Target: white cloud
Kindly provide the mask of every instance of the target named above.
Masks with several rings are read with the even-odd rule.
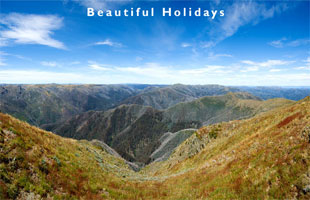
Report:
[[[109,39],[107,39],[103,41],[96,42],[95,45],[104,45],[114,47],[122,47],[123,45],[121,43],[113,42]]]
[[[102,10],[111,9],[117,5],[124,4],[129,2],[132,0],[121,0],[117,1],[107,0],[72,0],[87,8],[89,7],[93,8],[97,10]]]
[[[116,67],[115,70],[117,70],[119,72],[123,72],[131,74],[133,74],[145,77],[158,78],[160,79],[165,78],[171,78],[173,77],[175,72],[172,66],[163,66],[157,63],[146,63],[146,64],[142,66],[128,67]]]
[[[3,83],[9,83],[7,84],[14,83],[24,84],[39,83],[81,83],[87,81],[91,84],[92,77],[87,77],[79,74],[73,73],[63,73],[46,71],[28,70],[0,70],[0,82]]]
[[[103,0],[74,0],[74,1],[79,3],[81,5],[86,7],[90,7],[95,9],[97,10],[101,9],[103,9],[101,10],[106,9],[107,5],[107,2]]]
[[[245,60],[241,61],[241,63],[251,65],[255,65],[255,62],[253,61],[248,60]]]
[[[118,67],[114,69],[120,72],[124,72],[124,73],[137,75],[152,80],[157,80],[161,82],[161,84],[164,79],[167,82],[171,81],[174,83],[180,83],[185,81],[189,81],[193,79],[197,80],[199,79],[200,81],[206,77],[212,75],[220,75],[227,74],[232,72],[232,70],[228,69],[224,66],[212,65],[208,65],[204,67],[200,68],[188,69],[179,69],[175,66],[167,66],[161,65],[157,63],[146,63],[145,65],[136,67]]]
[[[289,41],[285,38],[281,38],[283,39],[273,41],[269,43],[268,44],[274,47],[279,48],[288,47],[286,46],[291,47],[296,47],[301,46],[308,45],[310,44],[310,40],[308,39],[300,39]]]
[[[288,8],[286,4],[277,3],[277,4],[271,6],[267,6],[267,4],[263,2],[249,1],[235,1],[234,3],[225,9],[225,17],[221,19],[217,22],[214,23],[215,27],[209,33],[211,40],[206,43],[203,47],[207,48],[214,46],[219,42],[235,34],[239,29],[241,27],[249,24],[254,25],[266,19],[271,18],[276,14],[280,13],[284,11]]]
[[[105,67],[104,67],[97,64],[91,64],[90,63],[89,68],[96,70],[104,71],[108,71],[112,69]]]
[[[299,40],[295,40],[288,43],[287,45],[291,47],[296,47],[305,45],[309,45],[310,44],[310,40],[308,39],[297,39]]]
[[[78,61],[69,62],[65,63],[61,63],[53,61],[44,61],[40,62],[41,65],[51,67],[58,67],[72,65],[77,65],[81,63]]]
[[[182,43],[181,46],[182,47],[184,48],[192,46],[190,43]]]
[[[176,83],[193,84],[222,84],[231,85],[244,83],[239,81],[242,73],[245,76],[243,81],[251,85],[258,85],[263,82],[257,82],[258,78],[254,79],[247,77],[265,76],[270,73],[283,72],[287,69],[281,69],[273,68],[273,66],[281,66],[292,62],[293,61],[273,60],[268,60],[264,62],[257,62],[246,60],[241,62],[241,64],[245,64],[247,66],[237,65],[205,65],[204,67],[187,69],[183,67],[166,65],[162,65],[158,63],[145,63],[144,65],[123,67],[98,64],[91,63],[91,68],[98,71],[102,71],[120,82],[148,83],[159,84],[157,83],[168,84]],[[261,70],[261,68],[269,70],[263,70],[258,73],[249,73],[254,72]],[[236,72],[242,72],[241,74]]]
[[[234,57],[232,55],[228,54],[215,54],[212,52],[210,52],[208,56],[208,59],[216,59],[222,57],[230,57],[228,58]]]
[[[210,48],[215,46],[216,44],[216,42],[209,41],[207,42],[202,42],[201,47],[202,48]]]
[[[93,70],[102,71],[109,71],[114,69],[115,67],[110,65],[102,64],[98,64],[97,62],[93,61],[88,61],[89,64],[88,67]]]
[[[274,85],[293,86],[309,86],[310,84],[310,78],[309,80],[310,74],[308,73],[290,73],[286,74],[270,74],[265,76],[265,78],[266,84],[273,85],[269,83],[274,83]]]
[[[283,39],[273,41],[268,44],[270,45],[277,48],[282,48],[284,45],[284,41],[287,39],[285,38],[281,38]]]
[[[278,69],[274,68],[275,69],[270,69],[269,72],[277,72],[284,71],[282,69]]]
[[[76,65],[80,64],[80,61],[74,61],[70,63],[68,64],[70,65]]]
[[[57,72],[33,70],[0,70],[0,83],[74,83],[97,84],[137,83],[154,84],[172,84],[176,83],[191,84],[210,84],[233,85],[262,85],[303,86],[310,85],[310,73],[293,73],[290,71],[288,72],[272,73],[276,71],[268,68],[269,71],[261,71],[258,73],[237,73],[239,69],[238,66],[207,65],[200,68],[187,69],[182,67],[162,65],[158,63],[147,63],[143,65],[137,66],[121,67],[90,63],[88,70],[81,72]],[[256,66],[248,66],[252,68]]]
[[[185,70],[180,70],[180,72],[178,73],[185,75],[183,74],[190,75],[205,76],[207,74],[223,74],[230,73],[233,71],[225,69],[228,67],[217,65],[208,65],[202,68],[191,69]]]
[[[248,60],[244,60],[242,61],[241,62],[241,63],[249,65],[253,65],[259,67],[269,67],[283,65],[288,65],[293,63],[296,61],[292,61],[278,60],[268,60],[264,62],[256,62]]]
[[[9,56],[24,60],[31,61],[32,59],[21,55],[8,53],[6,52],[0,51],[0,57],[3,56],[1,57],[5,56]]]
[[[239,71],[244,73],[248,72],[252,72],[259,71],[259,70],[269,68],[269,72],[279,72],[284,70],[282,69],[273,68],[271,67],[278,66],[286,66],[295,62],[295,61],[276,60],[268,60],[264,62],[256,62],[249,60],[245,60],[241,61],[241,64],[245,64],[247,66],[243,66],[243,68]],[[271,68],[273,69],[270,69]]]
[[[3,38],[0,38],[0,47],[3,46],[7,46],[8,44],[8,43],[7,39]],[[1,25],[1,20],[0,23]]]
[[[227,11],[227,15],[228,15],[222,23],[221,27],[224,32],[224,37],[228,37],[234,34],[240,27],[245,25],[248,24],[256,24],[260,21],[269,18],[273,17],[275,13],[281,12],[286,8],[281,5],[282,4],[277,4],[268,8],[267,9],[266,5],[267,4],[250,1],[251,2],[237,2],[232,5]]]
[[[245,73],[246,72],[252,72],[260,70],[259,69],[259,67],[258,66],[255,66],[251,67],[246,67],[246,68],[241,70],[241,72]]]
[[[40,64],[44,66],[53,67],[55,67],[59,65],[57,62],[51,61],[42,61]]]
[[[0,24],[4,25],[2,30],[0,31],[1,41],[5,41],[5,44],[7,44],[8,40],[20,44],[39,44],[61,49],[66,49],[63,43],[59,41],[52,38],[53,30],[56,30],[62,27],[63,23],[63,18],[53,15],[45,15],[23,14],[13,13],[5,16],[0,19]]]
[[[310,70],[310,57],[309,57],[305,60],[303,60],[303,62],[305,65],[304,66],[296,67],[293,69],[302,70]]]
[[[239,85],[258,86],[310,86],[310,80],[309,78],[310,74],[308,73],[266,73],[262,74],[255,73],[253,74],[237,74],[233,77],[232,78],[230,85]]]
[[[303,66],[299,67],[295,67],[294,69],[299,70],[310,70],[310,66]]]

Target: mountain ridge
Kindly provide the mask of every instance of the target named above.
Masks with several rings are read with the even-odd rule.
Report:
[[[85,139],[89,140],[96,139],[100,140],[108,144],[129,161],[143,163],[147,164],[153,160],[149,157],[160,145],[160,137],[167,132],[177,132],[183,129],[190,128],[198,128],[205,124],[209,124],[243,118],[252,116],[258,113],[280,106],[286,105],[292,103],[292,101],[286,100],[268,100],[271,102],[277,101],[270,107],[268,103],[265,107],[263,101],[249,94],[243,93],[230,93],[220,96],[203,97],[191,102],[180,103],[172,107],[165,110],[157,110],[151,107],[147,107],[133,104],[129,105],[122,105],[107,111],[90,111],[76,116],[68,120],[62,124],[56,124],[54,129],[49,129],[62,136],[78,139]],[[262,109],[256,109],[257,105],[262,105]]]
[[[122,102],[124,104],[137,104],[141,105],[150,106],[156,109],[162,110],[181,102],[187,102],[205,96],[223,95],[230,91],[235,92],[240,90],[233,88],[224,86],[216,85],[189,85],[176,84],[166,87],[153,89],[149,91],[143,92],[135,96],[129,98]]]
[[[0,198],[5,199],[49,198],[70,199],[74,198],[83,199],[174,199],[178,198],[191,199],[232,199],[242,199],[246,198],[255,199],[309,199],[310,195],[310,167],[310,129],[309,125],[310,113],[310,97],[303,100],[259,114],[249,119],[218,123],[201,128],[181,144],[177,148],[166,161],[154,162],[144,168],[139,172],[133,172],[123,159],[113,155],[85,140],[78,141],[73,139],[63,138],[52,133],[40,129],[7,115],[0,113]]]
[[[170,85],[125,84],[104,85],[88,84],[75,85],[65,84],[39,84],[35,85],[23,84],[0,84],[0,110],[32,124],[48,130],[53,123],[62,122],[77,114],[93,110],[106,110],[117,107],[122,104],[135,104],[151,106],[157,109],[166,109],[179,103],[191,101],[204,96],[222,95],[231,92],[249,92],[255,96],[265,100],[267,99],[280,97],[295,100],[299,100],[310,94],[310,88],[294,88],[272,87],[248,87],[232,86],[210,85],[184,85],[180,84]]]
[[[133,86],[119,85],[63,85],[52,84],[48,85],[4,85],[0,86],[0,110],[16,116],[21,119],[29,122],[34,125],[39,126],[46,124],[62,121],[77,114],[90,110],[106,110],[116,105],[124,99],[137,93]]]

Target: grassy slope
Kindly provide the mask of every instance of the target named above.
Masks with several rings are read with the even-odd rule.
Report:
[[[292,104],[293,101],[285,99],[272,99],[263,101],[254,96],[247,93],[232,93],[230,92],[225,95],[215,96],[209,96],[203,97],[193,101],[184,103],[180,103],[174,106],[167,109],[164,115],[167,121],[171,119],[174,123],[183,122],[198,122],[203,123],[207,125],[224,121],[228,121],[236,119],[248,118],[258,113],[270,110],[274,108],[279,107],[286,105]]]
[[[14,199],[18,197],[22,199],[32,195],[39,195],[43,197],[53,197],[57,199],[80,197],[87,199],[91,199],[114,198],[129,194],[133,197],[136,195],[133,191],[133,186],[129,187],[123,178],[134,173],[125,163],[123,159],[112,156],[98,147],[91,145],[90,142],[67,139],[31,126],[8,115],[0,114],[0,195],[0,199]]]
[[[194,135],[178,147],[168,161],[160,163],[154,163],[144,169],[144,173],[155,176],[173,176],[165,181],[166,189],[171,191],[171,195],[177,198],[185,197],[190,198],[208,197],[211,198],[238,198],[253,199],[274,198],[278,199],[299,197],[306,199],[310,197],[310,193],[304,194],[303,190],[310,186],[310,146],[309,142],[310,132],[310,98],[308,98],[291,106],[276,109],[247,120],[238,120],[214,125],[202,128]]]
[[[179,146],[167,161],[152,164],[138,173],[131,172],[122,159],[116,158],[85,141],[79,142],[72,139],[65,139],[48,132],[30,126],[7,115],[0,114],[1,139],[0,190],[1,198],[9,197],[13,198],[19,195],[32,193],[44,196],[69,197],[83,197],[87,199],[98,199],[102,198],[115,199],[171,199],[224,198],[241,198],[252,199],[275,198],[279,199],[296,197],[306,199],[310,197],[306,190],[309,179],[310,153],[309,141],[310,129],[310,97],[292,105],[270,111],[246,120],[237,120],[204,127]]]

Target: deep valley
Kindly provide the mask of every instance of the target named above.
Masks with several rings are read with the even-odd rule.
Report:
[[[310,136],[310,102],[306,88],[296,89],[295,93],[301,93],[300,99],[289,100],[284,98],[265,98],[270,94],[287,97],[288,92],[286,88],[275,93],[273,88],[266,89],[266,93],[262,93],[261,89],[247,88],[247,92],[240,88],[215,85],[196,86],[180,85],[165,86],[161,85],[2,85],[1,89],[0,110],[4,114],[0,114],[0,199],[75,199],[197,199],[202,198],[223,199],[261,199],[265,198],[278,199],[308,199],[310,194],[310,158],[309,154]]]

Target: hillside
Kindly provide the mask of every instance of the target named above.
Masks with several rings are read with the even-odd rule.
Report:
[[[250,119],[230,121],[204,127],[200,129],[193,135],[175,149],[174,153],[170,156],[168,160],[163,162],[155,162],[143,169],[142,173],[152,176],[159,177],[168,177],[163,184],[174,198],[188,198],[192,199],[206,197],[213,199],[310,199],[310,126],[309,122],[310,116],[310,96],[292,105],[280,108],[264,113],[258,115]]]
[[[104,147],[104,144],[96,142],[80,141],[63,138],[54,134],[29,125],[10,116],[0,113],[0,199],[41,199],[39,198],[71,199],[74,197],[83,197],[86,199],[105,199],[109,197],[118,197],[129,192],[128,186],[124,184],[121,189],[117,186],[124,183],[123,177],[132,174],[136,176],[124,159],[121,158],[110,149]]]
[[[156,110],[152,108],[139,105],[122,105],[107,111],[90,111],[76,116],[67,121],[63,124],[57,125],[53,131],[62,136],[78,139],[85,139],[89,140],[96,139],[103,141],[113,148],[123,157],[130,161],[146,163],[150,161],[149,156],[155,148],[159,145],[158,140],[162,133],[166,132],[168,129],[166,125],[162,121],[162,112]]]
[[[0,111],[10,114],[18,118],[26,121],[34,125],[42,127],[46,127],[49,123],[53,123],[65,120],[77,114],[91,110],[106,110],[115,106],[122,101],[130,96],[136,95],[139,90],[133,85],[129,86],[123,85],[63,85],[49,84],[47,85],[4,85],[0,86]]]
[[[159,87],[152,87],[146,88],[138,94],[134,96],[128,98],[121,103],[124,104],[137,104],[141,105],[150,106],[157,109],[166,109],[175,105],[179,103],[184,102],[192,101],[198,98],[206,96],[212,96],[223,95],[229,92],[246,92],[251,94],[264,100],[272,99],[277,98],[283,98],[297,101],[302,99],[309,95],[310,95],[310,88],[302,87],[298,88],[280,87],[268,87],[232,86],[210,85],[188,85],[177,84]]]
[[[310,88],[292,88],[270,87],[231,87],[216,85],[184,85],[180,84],[170,85],[125,84],[121,85],[60,85],[56,84],[34,85],[10,85],[2,84],[0,87],[0,111],[10,114],[33,125],[38,126],[46,130],[50,130],[54,123],[62,122],[75,115],[92,110],[103,111],[116,107],[122,104],[135,104],[149,106],[160,110],[167,109],[179,103],[192,101],[205,96],[210,96],[223,95],[231,92],[246,91],[264,100],[274,98],[283,98],[295,100],[299,100],[310,94]]]
[[[152,153],[150,156],[153,162],[163,161],[168,159],[173,151],[177,147],[184,141],[197,131],[197,129],[184,129],[174,133],[168,132],[163,134],[159,139],[160,143],[161,143],[159,147],[154,151]]]
[[[147,106],[150,106],[156,109],[166,109],[178,103],[183,102],[187,102],[205,96],[225,95],[228,92],[235,92],[240,90],[235,88],[217,85],[188,85],[176,84],[174,85],[168,86],[160,88],[151,88],[146,90],[135,96],[130,97],[122,102],[124,104],[135,104]]]
[[[50,130],[52,126],[56,123],[64,121],[75,115],[92,110],[97,110],[104,111],[118,106],[122,104],[136,104],[153,106],[154,108],[159,107],[166,107],[181,102],[195,99],[195,98],[207,95],[225,94],[229,89],[223,86],[216,86],[212,85],[200,86],[172,85],[174,86],[138,84],[112,85],[69,85],[48,84],[44,85],[0,85],[0,111],[10,114],[33,125],[38,126],[46,130]],[[141,95],[145,95],[151,98],[153,103],[142,103],[134,99],[140,99]],[[157,97],[159,93],[164,94]]]
[[[0,199],[48,198],[65,199],[79,198],[84,199],[219,199],[310,199],[310,129],[309,125],[310,113],[310,98],[308,97],[302,101],[266,112],[249,119],[226,122],[203,127],[177,147],[167,161],[159,162],[154,162],[139,172],[133,172],[123,159],[110,153],[104,148],[89,142],[63,138],[29,125],[8,115],[0,114],[0,160]]]
[[[100,140],[106,143],[116,150],[120,155],[129,161],[143,163],[149,163],[154,159],[149,156],[161,145],[160,138],[165,132],[176,132],[188,128],[199,128],[204,124],[208,124],[249,117],[261,112],[292,103],[292,101],[281,99],[277,99],[265,101],[260,100],[253,96],[246,93],[230,93],[220,96],[205,97],[189,102],[178,104],[166,110],[157,110],[151,107],[147,107],[139,105],[122,105],[107,111],[91,111],[76,116],[61,124],[57,124],[50,130],[62,136],[78,139],[85,139],[89,140],[96,139]]]
[[[63,121],[77,114],[92,110],[107,110],[122,104],[136,104],[153,106],[154,108],[161,107],[166,107],[181,102],[195,99],[195,98],[208,95],[225,94],[229,89],[223,86],[216,86],[212,85],[200,86],[172,85],[174,86],[158,85],[136,84],[112,85],[60,85],[56,84],[34,85],[6,85],[0,85],[0,111],[10,114],[33,125],[39,126],[48,130],[51,124]],[[143,103],[139,100],[141,96],[150,96],[153,103]],[[163,94],[157,97],[159,93]]]
[[[187,122],[197,123],[198,126],[211,124],[219,122],[245,118],[251,117],[258,113],[270,110],[277,107],[290,104],[294,101],[283,99],[271,99],[263,101],[256,97],[250,94],[241,92],[235,93],[230,92],[225,95],[208,97],[203,97],[193,101],[184,103],[180,103],[166,110],[164,116],[167,121],[173,120],[171,121],[176,124]]]

